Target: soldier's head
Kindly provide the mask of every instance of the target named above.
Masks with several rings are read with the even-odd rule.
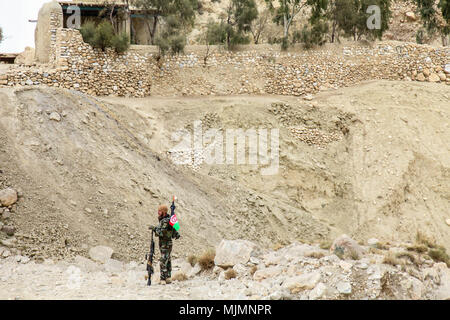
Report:
[[[167,215],[168,209],[169,208],[165,205],[160,205],[158,208],[158,217],[161,218]]]

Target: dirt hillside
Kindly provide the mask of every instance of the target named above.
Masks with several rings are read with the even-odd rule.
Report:
[[[412,240],[418,230],[428,233],[447,247],[450,240],[446,221],[450,213],[449,145],[449,87],[444,85],[380,81],[376,81],[361,86],[320,93],[311,101],[289,97],[250,96],[205,98],[153,98],[146,100],[126,100],[127,105],[143,115],[155,117],[156,132],[150,143],[152,149],[164,154],[176,144],[170,139],[173,131],[183,128],[192,129],[194,120],[202,120],[203,130],[210,127],[224,130],[236,128],[280,128],[280,167],[277,175],[262,176],[258,167],[248,165],[230,166],[220,165],[210,166],[203,164],[198,171],[203,177],[213,177],[240,187],[244,186],[254,191],[258,202],[251,195],[242,205],[245,210],[255,214],[268,211],[278,216],[280,225],[292,224],[285,212],[278,213],[272,209],[273,204],[285,203],[310,214],[329,228],[319,234],[323,237],[334,237],[345,231],[361,241],[374,236],[390,240]],[[108,101],[124,101],[109,97]]]
[[[311,101],[291,97],[259,96],[124,99],[112,98],[97,99],[76,92],[45,88],[0,90],[0,188],[12,187],[19,191],[19,201],[12,207],[8,224],[14,225],[17,231],[12,240],[21,254],[37,258],[55,257],[60,258],[86,254],[91,246],[108,245],[115,250],[115,258],[126,261],[140,259],[147,248],[149,224],[156,224],[155,210],[159,203],[169,203],[172,193],[178,196],[178,213],[182,228],[182,238],[175,247],[175,256],[183,257],[216,245],[223,238],[252,240],[266,247],[295,241],[316,242],[331,240],[344,232],[359,240],[377,237],[383,240],[413,240],[417,231],[423,232],[449,248],[449,227],[446,223],[450,210],[449,104],[450,90],[446,85],[381,81],[367,83],[358,87],[322,92]],[[168,152],[175,144],[170,135],[179,128],[191,129],[194,120],[202,120],[205,128],[280,128],[280,166],[277,175],[261,176],[259,167],[243,165],[202,165],[199,169],[172,164]]]

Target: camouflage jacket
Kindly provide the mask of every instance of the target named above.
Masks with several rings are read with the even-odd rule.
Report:
[[[170,241],[174,238],[178,239],[179,238],[179,234],[170,224],[170,216],[168,215],[166,216],[160,220],[159,224],[155,229],[155,233],[160,239],[161,240],[169,242]]]

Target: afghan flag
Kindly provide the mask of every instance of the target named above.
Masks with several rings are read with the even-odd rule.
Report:
[[[175,214],[173,214],[170,219],[170,220],[169,224],[177,231],[178,231],[180,227],[178,221],[178,220]]]

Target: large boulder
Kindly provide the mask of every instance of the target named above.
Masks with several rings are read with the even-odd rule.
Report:
[[[439,272],[440,278],[440,285],[437,289],[436,296],[437,299],[444,300],[450,300],[450,268],[448,268],[446,264],[441,262],[442,263],[437,263],[434,265],[434,269],[435,269]]]
[[[24,51],[17,56],[14,61],[15,64],[24,65],[32,65],[34,61],[35,56],[35,52],[34,48],[30,47],[26,47]]]
[[[245,240],[222,240],[218,247],[216,249],[216,253],[214,261],[216,265],[224,268],[228,267],[232,267],[237,264],[246,264],[249,260],[251,256],[257,254],[257,246],[252,242]]]
[[[6,207],[11,205],[17,202],[17,193],[14,189],[10,188],[6,188],[8,189],[0,190],[0,206],[4,206]]]
[[[254,273],[253,278],[254,280],[259,281],[265,279],[270,279],[275,277],[281,274],[283,271],[282,267],[278,266],[272,266],[274,267],[263,268],[265,269],[258,270]]]
[[[99,271],[100,269],[99,265],[97,264],[91,260],[81,256],[77,255],[74,259],[74,263],[75,263],[77,267],[79,267],[82,271],[87,272],[92,272]]]
[[[282,287],[289,289],[291,293],[297,293],[303,290],[309,290],[314,289],[317,284],[320,280],[321,276],[320,272],[316,271],[314,272],[308,273],[293,277],[291,277],[287,279],[283,282]]]
[[[364,253],[362,247],[354,240],[347,235],[344,234],[335,239],[330,249],[330,252],[335,254],[343,259],[360,259]]]
[[[113,259],[109,259],[105,262],[104,266],[106,271],[112,273],[118,273],[123,271],[124,269],[124,264],[120,261]]]
[[[109,247],[103,246],[98,246],[91,248],[89,251],[89,255],[91,259],[98,262],[105,263],[110,259],[114,251],[114,250]]]

